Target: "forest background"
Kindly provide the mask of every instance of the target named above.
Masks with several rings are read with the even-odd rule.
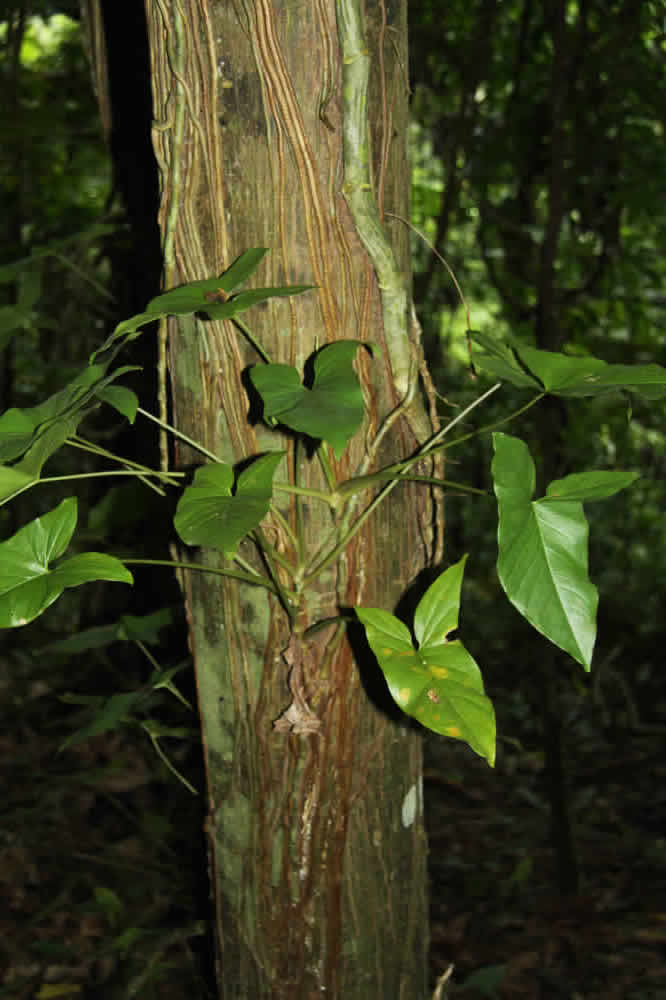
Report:
[[[494,512],[457,497],[447,501],[447,552],[451,563],[470,550],[476,561],[464,590],[464,616],[475,627],[467,639],[497,710],[500,747],[494,772],[464,747],[430,734],[426,740],[426,816],[430,845],[432,979],[454,964],[451,991],[460,996],[657,998],[664,992],[665,701],[662,677],[666,563],[664,405],[634,400],[633,411],[606,400],[558,409],[558,462],[569,467],[638,468],[642,478],[629,490],[596,508],[589,561],[601,595],[598,639],[591,677],[564,656],[551,656],[498,593]],[[475,3],[410,3],[412,220],[445,257],[463,289],[475,328],[498,337],[510,331],[541,347],[623,363],[666,363],[664,310],[666,55],[665,12],[659,2],[568,3],[563,33],[555,30],[558,4],[481,0]],[[70,591],[34,625],[2,634],[2,756],[8,771],[4,810],[2,883],[10,904],[0,919],[5,970],[0,996],[77,996],[92,982],[103,984],[104,996],[207,996],[204,926],[206,900],[200,801],[187,789],[201,784],[196,718],[165,690],[148,690],[140,711],[95,734],[90,715],[113,690],[139,690],[155,665],[171,668],[186,696],[192,695],[179,593],[168,573],[144,572],[132,592],[97,585]],[[113,98],[135,109],[107,142],[93,90],[78,4],[6,3],[0,19],[1,127],[0,198],[0,408],[33,405],[68,381],[115,323],[139,310],[158,289],[160,269],[156,181],[144,116],[150,117],[150,85],[138,64],[127,58]],[[414,237],[414,294],[438,391],[449,406],[463,406],[479,393],[467,353],[465,312],[449,274],[420,238]],[[96,484],[79,496],[86,542],[165,556],[166,521],[145,490]],[[490,441],[483,437],[457,458],[456,476],[489,490]],[[2,538],[50,505],[50,497],[29,495],[0,513]],[[99,441],[122,452],[121,420],[112,430],[98,426]],[[152,615],[133,642],[130,616]],[[84,471],[91,459],[72,453],[69,472]],[[545,459],[553,449],[537,425]]]

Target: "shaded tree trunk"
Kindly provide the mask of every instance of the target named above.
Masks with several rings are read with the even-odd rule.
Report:
[[[434,556],[437,513],[425,491],[405,481],[363,526],[339,561],[320,574],[302,598],[295,631],[277,598],[263,591],[209,574],[189,574],[183,581],[197,679],[208,782],[209,812],[206,825],[216,917],[220,995],[226,998],[417,998],[425,995],[427,940],[426,850],[422,819],[420,735],[395,713],[373,659],[341,624],[340,611],[360,603],[394,609],[401,594]],[[273,360],[302,367],[313,351],[330,341],[355,338],[380,344],[381,351],[356,359],[369,410],[367,421],[333,469],[339,480],[410,454],[433,428],[420,393],[428,378],[408,315],[409,235],[387,212],[408,215],[406,22],[404,3],[367,2],[363,25],[357,0],[327,0],[294,6],[279,0],[146,0],[154,102],[153,141],[161,175],[161,220],[166,288],[220,273],[249,247],[270,247],[257,279],[262,286],[314,283],[317,290],[246,314],[247,324]],[[256,422],[244,387],[246,368],[260,358],[233,325],[190,318],[169,322],[167,350],[174,424],[229,463],[283,445],[289,454],[277,478],[297,477],[300,486],[324,486],[319,462]],[[372,149],[372,185],[401,279],[397,313],[403,336],[387,332],[387,289],[380,289],[368,234],[361,238],[353,205],[360,188],[353,172]],[[285,559],[293,555],[289,531],[300,526],[310,558],[333,529],[328,507],[292,498],[261,528]],[[357,60],[368,60],[363,43],[343,60],[338,21],[348,41],[360,25],[370,54],[369,143],[344,128],[360,90],[342,74]],[[181,469],[201,460],[195,451],[178,444],[174,460]],[[259,566],[258,555],[248,541],[240,550],[246,562]],[[212,569],[224,565],[218,554],[204,550],[202,557]],[[328,621],[307,639],[304,629]],[[395,412],[388,434],[382,422]]]

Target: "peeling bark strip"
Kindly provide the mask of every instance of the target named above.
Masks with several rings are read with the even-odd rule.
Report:
[[[305,629],[356,603],[392,608],[429,558],[432,511],[427,494],[415,484],[401,483],[352,541],[341,560],[318,576],[302,604],[296,638],[279,601],[257,589],[199,574],[184,581],[197,680],[208,781],[211,876],[217,919],[220,996],[227,998],[413,998],[425,995],[427,934],[424,838],[420,803],[408,827],[400,820],[405,795],[421,781],[420,737],[385,714],[387,699],[370,653],[355,660],[345,628],[331,624],[305,639]],[[248,247],[270,247],[257,284],[317,283],[316,291],[248,312],[247,324],[273,360],[301,366],[316,346],[349,337],[379,343],[381,356],[357,359],[369,413],[366,424],[333,468],[340,478],[413,452],[417,426],[431,428],[417,390],[418,357],[411,348],[406,315],[409,264],[407,235],[392,223],[390,250],[403,283],[405,341],[411,404],[406,406],[394,349],[387,343],[376,262],[367,253],[342,189],[354,156],[367,155],[372,186],[382,191],[386,212],[407,215],[409,184],[406,159],[406,44],[404,3],[393,5],[390,27],[382,1],[366,2],[370,119],[364,149],[342,144],[352,95],[345,90],[335,0],[146,0],[151,43],[155,108],[154,140],[162,177],[161,223],[165,253],[166,286],[218,274]],[[248,400],[240,380],[245,368],[259,359],[232,324],[175,320],[169,330],[168,357],[174,424],[228,462],[282,446],[289,448],[289,471],[301,486],[323,486],[319,463],[248,418]],[[280,510],[292,533],[300,525],[309,562],[339,528],[328,506],[291,497]],[[290,537],[280,519],[268,518],[261,528],[280,554],[294,556]],[[247,563],[258,565],[255,548],[245,542],[240,552]],[[193,454],[180,445],[176,463],[186,466]],[[220,565],[216,552],[203,551],[211,566]],[[342,515],[352,519],[359,507],[349,506]]]

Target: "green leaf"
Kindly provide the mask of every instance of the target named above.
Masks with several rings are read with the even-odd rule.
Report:
[[[255,271],[261,261],[269,251],[268,248],[252,248],[243,252],[224,273],[222,277],[225,283],[221,286],[225,291],[229,293],[247,280]]]
[[[136,393],[126,387],[109,385],[102,389],[96,393],[99,399],[111,406],[127,418],[130,424],[134,424],[139,401]]]
[[[24,456],[17,468],[25,473],[38,476],[44,463],[74,432],[89,410],[97,404],[99,394],[111,383],[128,372],[139,370],[138,366],[130,365],[121,367],[107,374],[105,365],[88,365],[70,383],[37,406],[23,410],[13,409],[6,411],[0,418],[0,460],[6,462]]]
[[[38,422],[33,418],[31,409],[25,409],[11,408],[3,413],[0,417],[0,460],[5,461],[10,461],[21,455],[30,446]]]
[[[449,633],[457,628],[461,589],[467,556],[464,556],[461,560],[439,576],[422,597],[416,610],[414,620],[414,631],[416,639],[420,646],[429,645],[446,642]]]
[[[92,721],[87,725],[75,731],[60,746],[60,750],[76,745],[101,733],[118,729],[123,725],[135,721],[134,712],[146,699],[146,693],[142,690],[117,693],[107,698],[96,696],[88,700],[89,707],[94,710]],[[63,700],[70,701],[75,699],[63,697]]]
[[[145,616],[124,615],[115,623],[84,630],[66,638],[49,643],[38,650],[39,654],[45,652],[71,655],[105,647],[114,643],[139,640],[148,644],[158,644],[160,630],[173,622],[172,612],[167,607]]]
[[[666,369],[656,364],[636,365],[624,365],[610,364],[592,357],[575,357],[516,344],[515,349],[520,359],[540,381],[549,393],[565,396],[580,397],[601,395],[622,390],[639,393],[648,399],[657,399],[666,395]]]
[[[636,365],[609,364],[595,357],[575,357],[559,353],[537,349],[524,344],[510,336],[503,342],[473,331],[471,338],[485,350],[474,354],[474,362],[500,379],[521,387],[527,387],[557,395],[571,397],[599,396],[622,390],[641,394],[645,399],[657,399],[666,396],[666,368],[656,364]]]
[[[142,328],[161,319],[165,314],[147,312],[143,312],[119,323],[99,348],[90,355],[90,365],[95,364],[98,357],[103,354],[117,341],[122,339],[126,342],[130,342],[138,337]]]
[[[253,384],[263,399],[265,420],[269,423],[279,422],[292,430],[326,441],[332,446],[336,457],[340,457],[350,439],[361,424],[364,414],[364,402],[358,377],[352,366],[359,347],[368,345],[358,341],[343,340],[329,345],[318,352],[314,361],[314,377],[312,389],[304,387],[295,368],[282,364],[271,364],[251,367],[250,374]]]
[[[540,382],[520,365],[513,350],[505,342],[493,337],[488,336],[477,331],[470,331],[470,338],[484,349],[483,353],[474,350],[473,359],[476,365],[502,381],[506,381],[522,388],[529,388],[536,391],[542,391],[543,387]]]
[[[585,472],[573,474],[550,483],[547,489],[546,497],[542,501],[550,500],[555,501],[563,500],[588,501],[597,501],[611,497],[637,480],[640,476],[639,472],[615,470],[593,470]]]
[[[501,584],[510,601],[531,624],[551,641],[589,669],[596,635],[597,590],[588,578],[588,526],[580,500],[547,498],[532,500],[535,484],[535,468],[527,447],[520,439],[501,433],[493,433],[495,453],[492,470],[499,517],[497,570]]]
[[[155,316],[172,315],[188,315],[198,312],[206,311],[210,303],[205,295],[214,295],[220,291],[226,294],[224,275],[195,281],[170,290],[151,300],[146,307],[146,314],[151,314]]]
[[[48,565],[63,553],[69,544],[76,524],[77,515],[76,498],[67,498],[55,509],[25,526],[9,539],[0,544],[0,627],[7,628],[26,624],[38,616],[56,600],[65,588],[100,579],[119,582],[132,583],[132,576],[120,561],[111,556],[95,553],[83,553],[75,556],[51,570]]]
[[[35,477],[13,467],[4,466],[0,466],[0,502],[11,496],[20,490],[22,490],[32,483],[37,482]]]
[[[209,310],[210,300],[206,298],[206,294],[213,295],[221,290],[224,296],[230,296],[231,292],[252,275],[263,258],[268,252],[268,248],[253,248],[243,253],[227,270],[217,277],[194,281],[166,292],[150,301],[146,307],[146,313],[180,315]]]
[[[313,285],[296,285],[290,286],[259,288],[250,290],[233,295],[227,302],[218,304],[205,303],[200,309],[212,319],[229,319],[253,306],[264,302],[272,298],[297,295],[317,287]]]
[[[408,628],[394,616],[381,609],[357,607],[356,612],[365,629],[368,642],[386,678],[391,695],[403,711],[431,730],[466,742],[493,767],[495,756],[495,719],[491,701],[485,696],[481,675],[477,664],[459,640],[448,641],[447,637],[451,630],[457,627],[461,585],[466,556],[461,561],[441,574],[422,598],[415,612],[414,627],[419,646],[415,649]]]
[[[228,558],[234,555],[241,540],[261,522],[268,512],[272,495],[272,482],[275,471],[285,452],[275,452],[258,457],[238,475],[235,492],[232,496],[233,472],[231,466],[221,463],[202,466],[196,470],[193,484],[185,490],[177,506],[174,523],[178,535],[187,545],[198,545],[220,549]]]
[[[268,250],[264,248],[256,248],[247,251],[239,257],[229,269],[216,277],[195,281],[171,290],[150,301],[145,309],[148,314],[181,315],[203,312],[215,319],[230,318],[242,311],[272,298],[295,295],[311,289],[316,286],[308,285],[283,286],[252,289],[232,295],[233,290],[250,277]]]
[[[197,280],[170,290],[152,299],[147,305],[145,311],[119,324],[103,344],[91,357],[91,363],[116,342],[122,339],[128,342],[136,338],[141,328],[168,315],[188,315],[196,313],[205,313],[212,319],[228,319],[249,308],[272,298],[299,294],[317,286],[309,285],[296,285],[254,289],[232,295],[233,290],[253,274],[259,263],[268,252],[267,248],[254,248],[244,252],[225,272],[216,277]]]

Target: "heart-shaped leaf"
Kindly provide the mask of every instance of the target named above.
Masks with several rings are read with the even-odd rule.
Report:
[[[457,626],[461,586],[466,556],[461,561],[442,573],[422,598],[415,612],[414,627],[419,646],[415,647],[408,629],[401,621],[382,609],[357,607],[356,612],[365,629],[367,640],[385,676],[392,696],[401,709],[431,730],[466,742],[492,766],[495,758],[495,719],[491,701],[485,696],[481,675],[477,664],[459,640],[448,641],[447,636]]]
[[[297,370],[289,365],[279,364],[256,365],[250,371],[252,382],[264,401],[264,419],[273,424],[279,422],[292,430],[326,441],[331,445],[338,459],[348,442],[361,424],[364,413],[363,397],[358,377],[352,365],[360,346],[365,346],[361,342],[344,340],[326,346],[319,351],[314,360],[314,378],[311,390],[302,385]]]
[[[492,470],[499,517],[497,570],[501,584],[510,601],[535,628],[589,670],[596,634],[597,590],[588,578],[588,527],[581,501],[548,497],[536,501],[532,499],[535,487],[535,468],[527,447],[520,439],[501,433],[493,433],[495,453]]]
[[[117,558],[99,553],[85,553],[74,556],[51,570],[49,564],[63,554],[69,543],[76,525],[77,507],[75,498],[66,498],[57,508],[26,525],[10,538],[0,544],[0,627],[17,627],[32,621],[54,602],[66,588],[97,580],[132,583],[132,575]]]
[[[186,489],[178,504],[174,520],[177,533],[186,544],[198,545],[220,549],[228,557],[233,557],[242,538],[259,525],[268,512],[272,495],[272,482],[275,471],[285,452],[275,452],[258,457],[238,475],[235,493],[231,495],[234,476],[232,467],[223,463],[202,466],[196,470],[193,484]]]

